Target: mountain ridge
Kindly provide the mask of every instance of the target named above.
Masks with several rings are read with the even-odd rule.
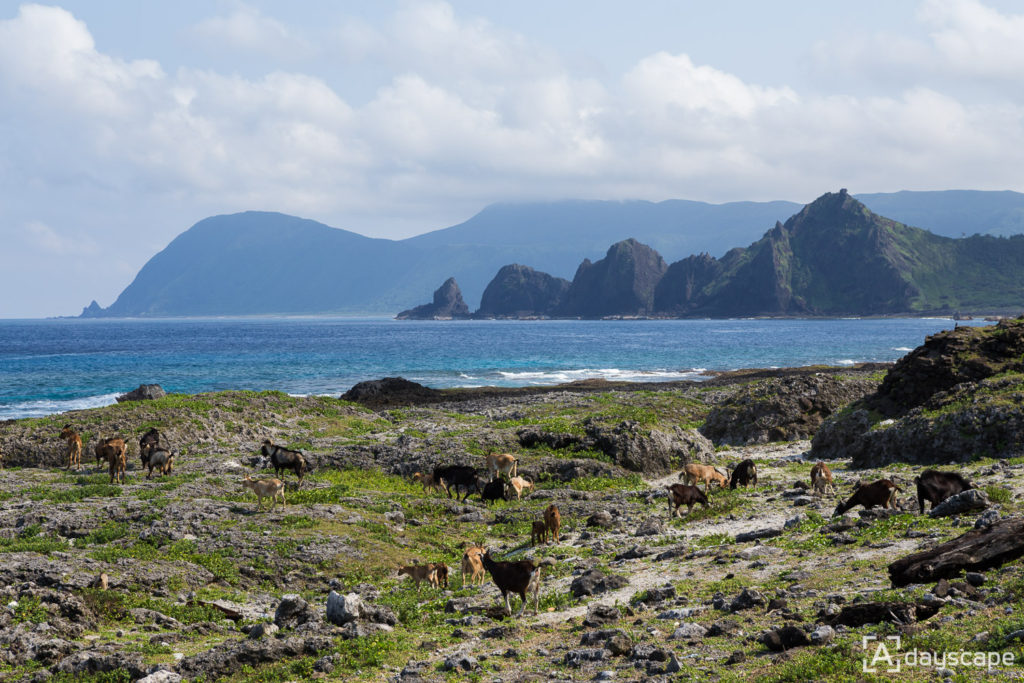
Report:
[[[691,254],[721,254],[724,262],[733,246],[754,241],[767,227],[794,214],[801,206],[788,202],[737,202],[716,205],[680,199],[660,202],[567,200],[554,202],[490,205],[464,223],[403,240],[372,238],[313,221],[271,212],[246,212],[205,218],[178,236],[145,264],[115,302],[106,308],[89,305],[83,312],[84,317],[204,316],[296,314],[377,314],[407,309],[424,300],[443,278],[456,277],[469,304],[477,304],[497,269],[508,263],[523,263],[557,278],[571,278],[582,257],[599,260],[608,246],[632,235],[674,262]],[[1024,217],[1024,194],[956,191],[974,206],[981,206],[990,196],[997,206],[989,211],[977,210],[980,218],[975,232],[1013,225],[1018,213]],[[946,197],[946,193],[904,193],[901,201],[913,211]],[[878,201],[900,202],[887,195],[871,195]],[[221,225],[225,235],[211,228]]]

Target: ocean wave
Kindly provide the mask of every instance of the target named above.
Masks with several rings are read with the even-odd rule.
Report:
[[[705,370],[701,368],[674,371],[666,370],[628,370],[616,368],[587,368],[573,370],[501,371],[497,373],[503,382],[511,384],[556,384],[589,379],[604,379],[612,381],[665,381],[698,379],[703,377]]]
[[[837,365],[844,366],[851,366],[857,364],[857,361],[850,359],[841,359],[837,361]]]
[[[900,352],[909,352],[913,350],[911,347],[893,347],[892,350]]]
[[[119,393],[110,393],[101,395],[72,399],[43,399],[0,406],[0,419],[16,419],[38,417],[78,410],[101,407],[114,404]]]

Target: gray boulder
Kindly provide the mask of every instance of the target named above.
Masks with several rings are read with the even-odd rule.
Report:
[[[969,489],[946,499],[932,509],[928,515],[934,518],[955,515],[986,509],[990,504],[986,494],[978,489]]]
[[[117,402],[137,401],[158,399],[167,396],[166,391],[158,384],[142,384],[137,388],[129,392],[116,397]]]

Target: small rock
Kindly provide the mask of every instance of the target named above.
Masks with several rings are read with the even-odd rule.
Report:
[[[762,594],[755,589],[745,588],[729,605],[729,611],[735,612],[751,608],[757,606],[762,606],[766,604],[766,600]]]
[[[583,624],[588,627],[595,627],[610,623],[616,622],[621,618],[621,614],[617,608],[611,605],[596,604],[589,606],[586,618]]]
[[[806,634],[799,628],[795,626],[785,626],[763,633],[759,640],[763,644],[770,650],[777,652],[785,651],[794,647],[806,646],[811,643]]]
[[[684,623],[676,629],[670,637],[672,639],[685,639],[690,640],[703,638],[707,632],[705,628],[695,623]]]
[[[965,576],[966,582],[973,586],[978,587],[983,585],[985,581],[985,577],[984,574],[977,572],[968,572]]]
[[[826,625],[822,625],[817,627],[810,635],[810,640],[812,644],[820,646],[826,645],[832,641],[836,634],[835,630],[830,626]]]

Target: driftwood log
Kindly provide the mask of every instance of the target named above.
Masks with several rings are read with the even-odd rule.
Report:
[[[888,566],[888,571],[893,587],[900,587],[915,583],[925,583],[944,578],[952,578],[964,571],[981,571],[1001,566],[1024,555],[1024,518],[1016,517],[1000,520],[985,529],[975,529],[931,549],[912,554],[895,561]]]

